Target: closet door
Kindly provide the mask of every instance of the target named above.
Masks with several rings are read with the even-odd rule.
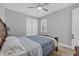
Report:
[[[38,20],[37,19],[33,19],[32,22],[32,33],[33,35],[37,35],[38,33]]]
[[[26,34],[27,36],[31,36],[32,34],[32,19],[31,18],[27,18],[26,21]]]
[[[74,49],[75,46],[79,46],[79,7],[75,9],[72,11],[72,46]]]
[[[27,20],[26,23],[26,35],[28,36],[37,35],[38,33],[38,20],[37,19],[29,18],[29,17],[25,20]]]

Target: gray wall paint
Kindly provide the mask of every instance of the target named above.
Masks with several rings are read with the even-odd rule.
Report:
[[[72,27],[71,29],[72,25],[72,9],[77,8],[75,7],[79,7],[79,4],[76,4],[71,6],[58,11],[50,14],[42,18],[47,18],[48,19],[47,22],[48,20],[47,25],[47,33],[53,35],[54,36],[58,36],[59,38],[59,42],[65,44],[69,45],[70,47],[72,42],[71,35],[72,37]],[[5,20],[8,26],[10,26],[10,28],[13,28],[11,30],[15,31],[12,33],[11,34],[19,36],[25,35],[26,33],[26,23],[24,22],[26,22],[25,18],[26,20],[26,16],[23,14],[9,10],[5,10],[5,14],[6,20]],[[38,29],[38,33],[42,33],[40,31],[40,20],[37,22],[39,22],[38,25],[39,23],[38,27],[39,25]]]
[[[34,18],[38,20],[37,18],[23,14],[15,11],[10,10],[5,8],[5,21],[7,25],[10,29],[10,31],[8,31],[10,35],[22,36],[26,36],[27,31],[25,30],[27,30],[26,27],[26,21],[27,17]]]
[[[4,12],[4,4],[2,3],[0,3],[0,17],[3,21],[4,22],[5,22],[4,18],[5,19],[4,15],[5,17]]]
[[[72,45],[72,38],[71,37],[72,37],[72,10],[75,8],[79,7],[79,4],[74,4],[74,5],[68,7],[58,11],[59,11],[52,13],[42,18],[47,18],[48,20],[47,20],[47,33],[52,35],[52,36],[58,36],[59,40],[59,42],[70,46]],[[41,33],[41,32],[38,32]],[[39,30],[40,31],[40,30]]]
[[[7,27],[8,25],[10,29],[9,34],[12,35],[21,36],[25,36],[26,34],[26,16],[23,14],[13,11],[6,9],[5,10],[5,21],[7,25]]]
[[[42,19],[38,19],[38,34],[41,34],[41,21],[40,20]]]

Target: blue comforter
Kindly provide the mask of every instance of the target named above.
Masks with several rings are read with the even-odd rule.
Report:
[[[51,51],[55,49],[55,46],[53,40],[49,39],[49,38],[37,35],[33,35],[35,36],[28,36],[28,38],[40,44],[42,48],[43,54],[44,56],[48,55]]]

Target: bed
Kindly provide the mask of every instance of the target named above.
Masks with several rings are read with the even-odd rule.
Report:
[[[35,35],[33,36],[29,36],[21,37],[11,36],[7,37],[5,42],[2,47],[0,55],[5,56],[47,56],[50,52],[55,51],[57,51],[57,41],[53,38],[39,35]],[[14,43],[14,41],[15,41],[15,42]],[[18,42],[19,42],[19,43],[18,44]],[[18,47],[18,45],[19,45],[19,46]]]
[[[0,33],[4,32],[6,32],[4,34],[6,35],[4,36],[5,35],[2,36],[2,34],[0,34],[2,37],[4,37],[5,40],[2,39],[3,43],[4,42],[1,47],[0,54],[2,56],[46,56],[52,51],[57,51],[58,49],[58,44],[57,46],[58,42],[58,37],[53,37],[49,35],[40,35],[26,36],[19,37],[15,36],[8,36],[7,33],[7,27],[3,25],[1,26],[4,26],[5,31],[3,31]],[[2,24],[4,24],[3,22]]]
[[[57,43],[55,39],[53,38],[40,35],[33,35],[35,36],[30,36],[26,37],[37,43],[40,44],[42,49],[43,53],[44,56],[48,55],[51,51],[54,51],[56,46],[57,46]]]
[[[57,41],[53,38],[52,37],[43,36],[43,35],[33,35],[33,36],[20,37],[20,40],[22,40],[23,41],[23,43],[25,45],[26,48],[28,47],[26,46],[28,41],[27,42],[25,41],[27,37],[30,41],[32,41],[37,44],[36,45],[38,45],[38,49],[35,50],[34,53],[38,56],[39,55],[40,56],[40,55],[47,56],[51,51],[57,51],[57,46],[59,46],[57,45]],[[37,54],[35,53],[35,51],[39,52],[39,49],[42,53],[39,54],[39,53]],[[27,44],[30,45],[30,44],[29,44],[30,42]],[[34,44],[31,44],[31,45],[34,45]],[[37,50],[38,50],[38,51]],[[33,51],[32,51],[33,52]],[[31,54],[30,55],[31,55]]]

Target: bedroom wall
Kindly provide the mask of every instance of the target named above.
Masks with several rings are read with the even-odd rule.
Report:
[[[2,3],[0,3],[0,17],[5,23],[5,18],[4,15],[5,17],[4,12],[4,4]]]
[[[6,9],[5,10],[5,18],[6,20],[5,21],[7,25],[10,29],[11,30],[7,32],[9,32],[9,35],[24,36],[26,35],[26,15],[13,11]]]
[[[63,9],[50,14],[45,16],[46,17],[41,17],[43,18],[47,18],[47,33],[52,35],[53,36],[58,36],[59,40],[59,43],[66,44],[64,45],[71,46],[72,44],[72,37],[71,39],[72,35],[72,10],[75,8],[79,7],[79,4],[75,4],[73,5]],[[39,33],[43,34],[40,32],[40,31],[39,29]],[[40,23],[39,22],[39,24],[40,24]]]
[[[29,28],[27,29],[27,26],[26,25],[28,25],[26,24],[27,23],[27,19],[31,20],[30,19],[37,20],[38,21],[38,19],[34,17],[32,17],[25,14],[19,12],[13,11],[5,8],[5,18],[6,20],[5,21],[7,25],[10,28],[10,31],[8,31],[9,35],[16,35],[16,36],[26,36],[27,35],[27,33],[30,33],[26,31],[29,29],[29,31],[31,30],[33,30],[34,32],[32,34],[36,34],[36,32],[35,32],[36,30],[34,30]],[[36,26],[35,24],[32,24],[34,26],[34,25]],[[38,30],[37,30],[37,33],[38,33]],[[35,23],[36,21],[35,22],[33,21]],[[36,28],[36,27],[34,29]],[[33,27],[32,28],[33,28]],[[38,28],[38,27],[37,27]]]

